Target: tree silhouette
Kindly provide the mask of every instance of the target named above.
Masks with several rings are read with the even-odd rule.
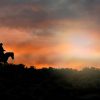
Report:
[[[62,99],[62,98],[70,100],[76,99],[77,100],[89,100],[97,98],[98,100],[100,97],[100,69],[94,68],[95,67],[87,68],[82,69],[84,70],[79,71],[71,69],[65,68],[67,69],[57,69],[50,67],[49,68],[37,69],[33,66],[32,66],[29,68],[22,64],[2,64],[1,62],[0,67],[0,97],[4,99],[7,97],[9,99],[16,99],[14,100],[21,99],[26,99],[43,100],[47,100]]]

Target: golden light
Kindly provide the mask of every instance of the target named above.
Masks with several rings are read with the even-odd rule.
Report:
[[[95,43],[95,38],[94,40],[91,36],[91,34],[85,33],[77,33],[73,34],[69,34],[68,38],[67,39],[68,44],[70,44],[70,51],[67,53],[71,54],[69,55],[76,58],[84,58],[82,59],[86,58],[84,59],[88,58],[91,58],[93,55],[93,51],[91,51],[95,48],[93,48]]]
[[[71,29],[67,30],[65,30],[62,36],[59,37],[62,38],[61,41],[62,44],[66,44],[67,49],[62,52],[66,52],[64,56],[66,56],[66,58],[71,59],[75,58],[74,59],[93,60],[94,58],[94,60],[99,58],[99,54],[98,56],[96,48],[97,42],[97,40],[98,34],[95,33],[91,31],[87,30],[79,29],[76,28],[72,30]]]

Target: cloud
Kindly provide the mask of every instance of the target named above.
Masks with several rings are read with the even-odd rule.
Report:
[[[74,20],[85,19],[83,18],[94,19],[97,24],[100,16],[99,10],[100,8],[100,1],[98,0],[65,0],[32,0],[9,0],[9,3],[8,0],[4,0],[0,2],[1,6],[0,4],[0,26],[14,27],[26,27],[24,28],[31,27],[36,27],[40,24],[49,20],[60,20],[65,19]]]
[[[99,26],[100,16],[100,12],[99,14],[100,6],[100,0],[4,0],[0,0],[0,41],[2,41],[7,51],[14,51],[16,57],[16,63],[26,63],[29,65],[34,65],[32,64],[41,65],[45,65],[43,64],[50,65],[59,65],[63,64],[67,65],[74,65],[70,62],[75,61],[75,59],[70,61],[70,57],[68,55],[68,51],[66,50],[70,50],[70,43],[69,45],[67,41],[68,37],[68,34],[75,34],[78,32],[79,34],[83,34],[87,33],[92,34],[90,35],[95,34],[94,37],[95,40],[99,40],[95,43],[94,51],[98,56],[99,54],[99,44],[100,40],[99,36],[100,24]],[[80,63],[75,63],[73,64],[80,65]],[[83,64],[84,60],[81,64]]]

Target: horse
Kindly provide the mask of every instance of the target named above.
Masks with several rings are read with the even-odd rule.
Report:
[[[14,62],[14,53],[12,52],[6,52],[5,54],[4,52],[4,56],[0,59],[0,62],[7,63],[9,62],[7,62],[9,57],[11,57]]]

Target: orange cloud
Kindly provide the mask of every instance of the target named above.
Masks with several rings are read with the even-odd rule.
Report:
[[[99,47],[100,40],[100,36],[99,31],[95,28],[96,26],[93,21],[92,24],[90,21],[84,20],[78,20],[64,19],[62,20],[48,20],[42,21],[36,24],[37,27],[24,28],[20,26],[19,28],[14,27],[10,27],[4,26],[0,27],[0,41],[4,43],[4,48],[8,51],[13,51],[15,54],[15,63],[22,63],[28,65],[28,66],[35,65],[38,67],[36,68],[41,68],[42,66],[46,67],[50,66],[57,67],[62,67],[81,68],[84,66],[94,66],[99,67],[100,63],[99,64],[100,54],[100,45]],[[36,10],[33,11],[37,11],[35,8],[32,8]],[[95,26],[94,29],[93,26]],[[87,46],[88,48],[88,49],[86,48]],[[86,44],[89,43],[88,45]],[[81,54],[81,59],[80,57]],[[84,48],[83,46],[84,44]]]

